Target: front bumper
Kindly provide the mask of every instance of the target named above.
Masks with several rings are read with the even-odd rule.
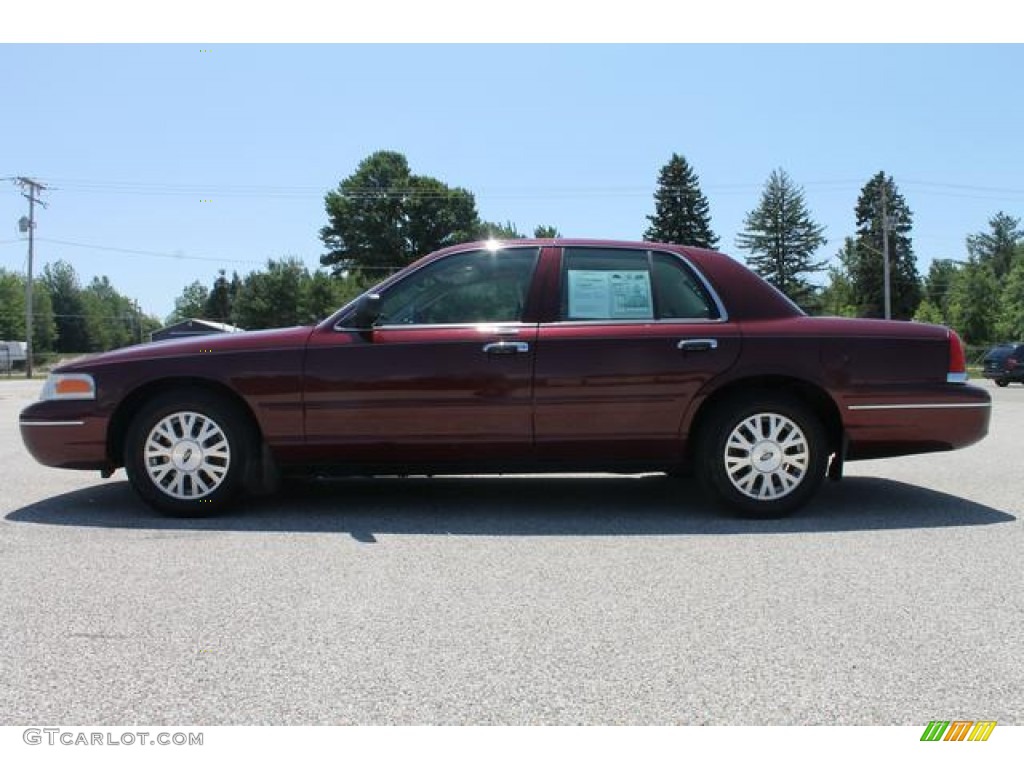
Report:
[[[107,434],[108,418],[89,412],[83,412],[82,403],[68,402],[40,401],[25,408],[20,415],[19,426],[23,442],[30,453],[39,463],[47,466],[74,469],[109,469],[114,467],[107,454]]]

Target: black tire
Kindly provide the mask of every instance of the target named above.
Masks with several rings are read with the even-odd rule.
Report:
[[[175,517],[205,517],[223,511],[241,490],[247,467],[258,441],[250,421],[236,404],[205,390],[194,388],[164,392],[146,403],[131,422],[126,435],[123,460],[128,478],[134,489],[147,504],[161,513]]]
[[[996,385],[1000,387],[1004,387],[1008,386],[1009,382],[1008,380],[1004,379],[995,379],[995,381]]]
[[[698,478],[705,489],[731,513],[744,517],[766,519],[786,516],[804,505],[816,492],[824,479],[830,450],[825,430],[818,416],[800,400],[773,393],[758,392],[741,397],[734,397],[717,405],[697,436],[695,462]]]

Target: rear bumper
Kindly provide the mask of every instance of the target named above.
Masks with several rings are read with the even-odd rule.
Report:
[[[851,396],[841,404],[844,426],[850,443],[846,459],[854,460],[958,449],[976,443],[987,434],[991,412],[991,396],[987,390],[968,385],[939,384],[932,387],[896,388]]]

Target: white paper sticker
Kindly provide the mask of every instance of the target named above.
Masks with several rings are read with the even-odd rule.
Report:
[[[650,274],[645,270],[568,270],[568,316],[573,319],[654,319]]]

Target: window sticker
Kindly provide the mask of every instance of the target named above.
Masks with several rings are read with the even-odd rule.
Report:
[[[568,272],[568,317],[575,319],[654,319],[650,274],[645,270],[570,270]]]

